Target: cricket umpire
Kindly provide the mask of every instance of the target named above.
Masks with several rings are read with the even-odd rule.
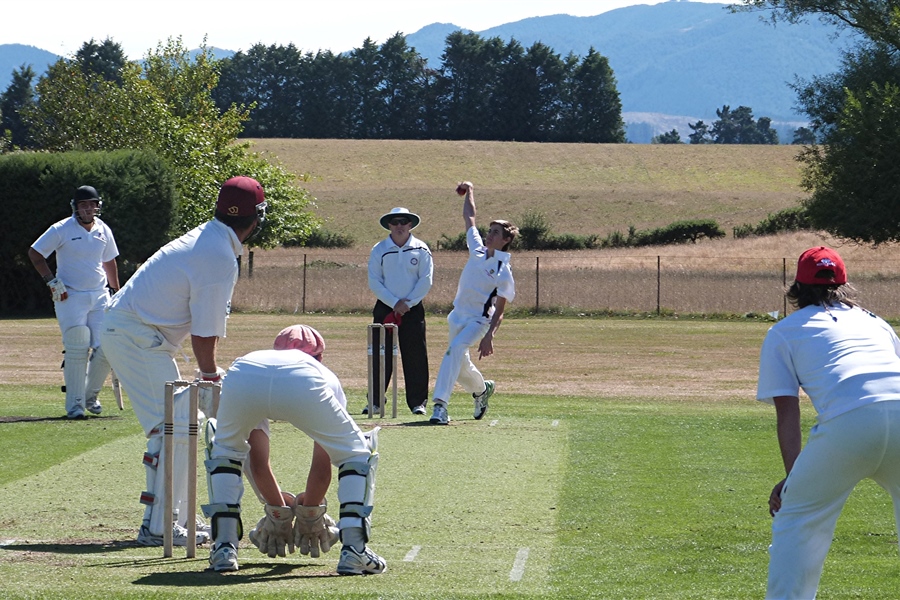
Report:
[[[327,552],[336,541],[334,523],[326,513],[325,495],[331,481],[331,464],[339,468],[338,498],[340,502],[339,536],[343,546],[336,571],[343,575],[381,574],[386,570],[385,561],[367,547],[374,496],[377,461],[377,431],[365,435],[346,411],[346,398],[337,376],[321,363],[325,342],[314,328],[299,324],[283,329],[276,338],[272,349],[255,351],[235,360],[224,377],[215,434],[207,460],[210,504],[203,507],[206,515],[211,518],[214,537],[209,566],[214,571],[238,571],[237,550],[242,528],[243,470],[265,507],[265,515],[250,532],[250,541],[270,557],[284,556],[299,546],[302,554],[318,557],[321,551]],[[289,422],[316,441],[305,492],[296,498],[282,491],[272,471],[269,461],[269,418]]]
[[[838,253],[824,246],[806,250],[799,258],[796,276],[785,295],[797,310],[771,328],[762,343],[757,399],[775,406],[778,441],[787,477],[774,486],[768,503],[773,517],[767,595],[771,599],[814,598],[838,517],[851,491],[862,479],[871,478],[891,494],[896,522],[900,524],[900,341],[889,324],[856,304],[856,290],[848,283],[845,265]],[[799,397],[800,387],[807,393],[818,416],[802,451]]]
[[[238,274],[237,258],[242,254],[242,245],[264,221],[266,204],[262,186],[250,177],[239,176],[226,180],[218,193],[214,218],[164,246],[146,261],[113,298],[107,311],[101,338],[109,360],[131,401],[135,413],[148,439],[143,462],[146,469],[146,490],[140,496],[146,507],[137,543],[153,546],[162,545],[164,528],[174,527],[173,540],[176,545],[186,544],[185,510],[180,510],[180,522],[173,524],[173,515],[162,514],[165,459],[161,456],[166,382],[181,379],[175,356],[181,344],[188,336],[203,379],[218,381],[222,372],[216,364],[217,339],[225,336],[231,298]],[[176,435],[174,454],[174,497],[176,510],[186,502],[186,478],[177,476],[187,468],[187,441]],[[188,415],[187,388],[175,396],[175,417],[180,423],[198,416]],[[209,533],[198,529],[198,542],[206,541]]]
[[[372,248],[368,264],[368,283],[377,300],[373,310],[373,323],[398,323],[398,340],[404,372],[406,401],[412,414],[425,415],[428,396],[429,370],[427,353],[425,312],[423,301],[433,284],[433,262],[429,247],[410,233],[419,224],[421,218],[404,207],[395,207],[379,219],[380,225],[391,234]],[[385,381],[379,381],[376,372],[374,389],[379,391],[379,397],[372,399],[374,406],[380,407],[384,392],[392,376],[393,361],[385,361]],[[388,338],[384,344],[385,348],[392,348],[392,341]],[[380,340],[375,338],[372,342],[377,346]]]

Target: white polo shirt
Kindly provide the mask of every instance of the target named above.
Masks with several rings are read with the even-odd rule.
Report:
[[[801,386],[809,397],[821,423],[858,407],[880,401],[900,400],[900,341],[891,326],[869,311],[843,305],[829,306],[827,311],[821,306],[811,305],[796,311],[770,328],[762,345],[757,396],[758,400],[772,405],[776,396],[798,396]]]
[[[115,259],[119,254],[111,229],[97,217],[89,232],[72,216],[54,223],[30,246],[45,258],[56,252],[56,275],[70,291],[95,291],[104,288],[108,282],[102,263]]]
[[[188,334],[204,337],[225,337],[226,319],[230,311],[230,302],[238,274],[237,259],[243,250],[240,240],[231,228],[216,219],[203,224],[164,246],[147,260],[112,299],[110,308],[133,312],[145,323],[159,328],[171,344],[179,345]]]
[[[477,229],[474,225],[466,233],[470,256],[461,274],[454,303],[454,311],[468,318],[490,318],[494,311],[495,296],[504,297],[508,302],[512,302],[515,296],[515,285],[510,266],[510,253],[496,250],[491,258],[487,257],[487,250]]]
[[[393,307],[403,298],[408,298],[410,308],[420,303],[431,289],[433,281],[433,264],[431,252],[425,243],[411,235],[402,247],[397,246],[390,236],[373,247],[368,264],[368,285],[377,298],[388,306]]]

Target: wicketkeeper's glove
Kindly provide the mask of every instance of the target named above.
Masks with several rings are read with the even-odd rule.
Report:
[[[62,281],[55,277],[51,280],[47,282],[47,285],[51,291],[53,301],[58,302],[67,299],[67,290]]]
[[[265,504],[265,510],[266,514],[251,531],[249,537],[251,541],[262,553],[267,554],[271,559],[277,556],[286,557],[285,546],[292,554],[295,550],[292,528],[293,513],[290,507]]]
[[[319,506],[309,506],[295,505],[293,511],[295,518],[293,531],[295,545],[299,547],[301,554],[316,558],[320,557],[320,551],[327,553],[339,538],[339,531],[334,520],[326,513],[327,507],[327,502]]]

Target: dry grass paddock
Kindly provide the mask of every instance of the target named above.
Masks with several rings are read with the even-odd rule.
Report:
[[[713,218],[729,233],[734,226],[757,223],[769,214],[793,206],[802,195],[796,146],[580,144],[548,144],[505,142],[356,140],[250,139],[252,149],[298,174],[309,174],[310,180],[301,184],[317,198],[315,213],[324,219],[327,229],[352,235],[358,248],[369,249],[384,233],[376,220],[393,206],[405,206],[424,218],[415,235],[432,244],[444,234],[454,237],[461,231],[460,202],[453,189],[459,180],[473,181],[479,210],[482,219],[505,218],[515,221],[528,212],[542,212],[557,234],[606,235],[617,230],[626,234],[629,226],[644,229],[663,226],[682,219]]]

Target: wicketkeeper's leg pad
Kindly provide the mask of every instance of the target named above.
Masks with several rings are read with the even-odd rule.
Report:
[[[373,450],[377,445],[377,436],[372,436],[376,439],[369,438],[370,447],[373,451],[366,462],[349,461],[340,465],[338,469],[338,497],[340,504],[340,517],[338,525],[341,532],[342,542],[347,543],[345,530],[352,528],[361,528],[365,543],[369,540],[371,527],[370,518],[373,507],[376,469],[378,461],[378,453]]]
[[[203,514],[211,520],[212,534],[214,543],[228,542],[236,545],[243,535],[243,530],[241,516],[241,499],[243,494],[242,465],[241,461],[229,458],[210,458],[204,462],[208,475],[208,487],[210,503],[202,506]]]

